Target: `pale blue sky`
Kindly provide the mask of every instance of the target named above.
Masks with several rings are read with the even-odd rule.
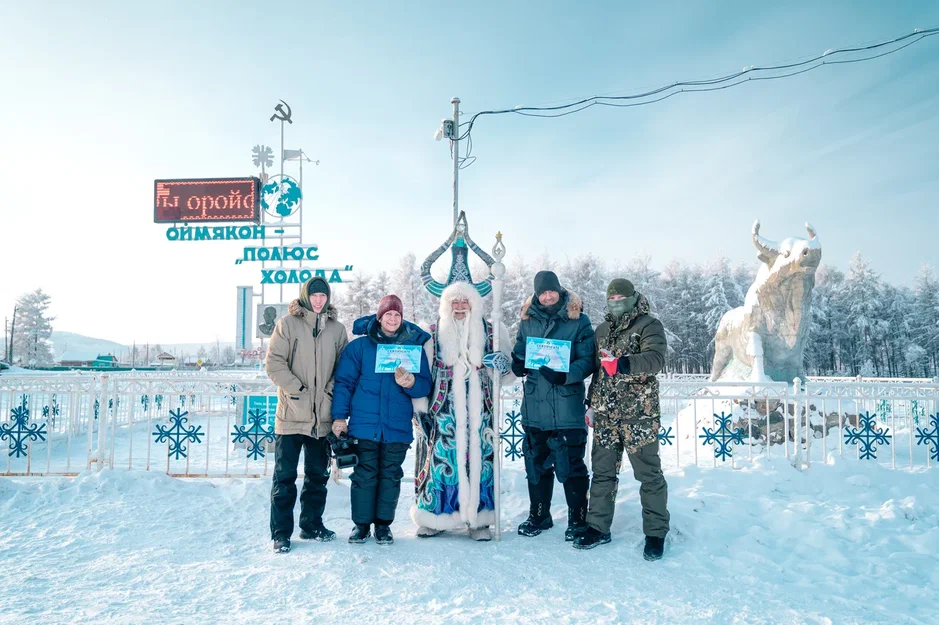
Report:
[[[715,76],[750,65],[804,58],[834,47],[871,42],[939,24],[939,4],[928,1],[879,2],[435,3],[289,2],[61,2],[8,2],[0,4],[0,178],[5,193],[0,215],[0,313],[6,314],[19,293],[42,285],[53,297],[57,328],[124,342],[232,340],[234,332],[235,285],[258,281],[257,269],[234,265],[239,243],[171,243],[152,221],[152,179],[255,174],[249,155],[256,142],[278,146],[278,127],[267,120],[279,98],[293,106],[295,125],[288,127],[287,148],[302,148],[322,165],[305,170],[307,242],[320,244],[322,261],[374,271],[412,249],[421,257],[446,237],[450,216],[451,165],[446,144],[431,137],[457,94],[465,111],[551,103],[602,93],[624,93],[677,80]],[[770,239],[802,234],[806,219],[816,226],[824,246],[824,262],[842,267],[859,248],[888,280],[908,284],[922,262],[939,263],[935,234],[939,226],[939,37],[931,37],[893,56],[866,63],[828,67],[791,79],[750,84],[721,92],[683,95],[644,108],[592,110],[552,121],[508,115],[480,118],[473,133],[476,163],[461,173],[461,199],[476,239],[488,248],[497,229],[503,231],[509,254],[575,256],[593,251],[611,261],[648,253],[659,268],[673,258],[702,263],[722,253],[735,261],[752,261],[749,227],[757,216]]]

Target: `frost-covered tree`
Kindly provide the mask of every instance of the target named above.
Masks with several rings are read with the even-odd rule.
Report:
[[[694,266],[684,266],[676,260],[667,265],[661,276],[663,304],[658,307],[659,317],[673,342],[670,346],[670,369],[677,372],[692,373],[704,373],[709,370],[713,356],[713,348],[709,346],[714,335],[709,332],[705,317],[702,269]]]
[[[419,315],[425,307],[422,301],[427,295],[420,278],[416,255],[411,252],[399,259],[398,263],[391,276],[391,289],[402,299],[405,319],[414,322],[419,321]]]
[[[931,266],[923,265],[915,281],[914,298],[911,314],[911,328],[912,338],[919,347],[925,351],[927,363],[934,374],[939,372],[939,284]]]
[[[374,292],[374,296],[378,299],[394,292],[391,278],[387,271],[382,271],[375,276],[372,284],[372,288]]]
[[[16,304],[17,310],[15,318],[15,333],[13,337],[13,360],[24,366],[48,366],[54,364],[54,358],[51,344],[52,322],[56,318],[48,316],[48,310],[51,304],[51,298],[40,289],[21,295]]]
[[[739,282],[735,278],[734,273],[727,258],[722,255],[706,267],[703,288],[704,322],[712,337],[708,343],[713,350],[713,336],[716,332],[722,318],[726,312],[743,304],[745,294],[741,289]]]
[[[831,375],[841,372],[839,358],[840,338],[842,334],[843,319],[837,312],[838,301],[844,281],[844,274],[836,269],[823,265],[817,272],[813,300],[811,326],[804,353],[807,371],[812,374]]]
[[[879,276],[870,266],[869,262],[858,252],[852,257],[845,285],[844,295],[849,329],[854,331],[848,333],[848,341],[852,357],[852,367],[855,373],[861,373],[861,368],[868,369],[872,367],[875,374],[880,375],[882,365],[878,350],[878,343],[882,337],[883,328],[880,322],[882,318],[883,288]]]
[[[652,268],[652,258],[648,254],[628,260],[624,265],[614,265],[609,272],[608,278],[624,278],[630,280],[633,284],[635,289],[648,299],[654,313],[663,300],[660,273]]]
[[[230,365],[235,361],[237,356],[234,347],[228,344],[222,351],[222,358],[220,364]]]
[[[559,271],[561,283],[574,292],[580,297],[584,305],[584,311],[595,325],[602,322],[606,313],[606,289],[610,281],[608,272],[603,262],[591,253],[584,256],[576,258],[562,266]]]
[[[378,300],[374,286],[374,278],[368,274],[361,273],[355,276],[353,280],[347,283],[346,291],[341,300],[340,317],[349,332],[351,332],[355,320],[359,318],[376,312]]]
[[[533,271],[522,256],[515,256],[507,265],[502,303],[503,321],[511,337],[515,339],[520,323],[520,311],[525,300],[533,294]]]

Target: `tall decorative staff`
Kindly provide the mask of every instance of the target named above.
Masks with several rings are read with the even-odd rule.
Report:
[[[494,492],[495,518],[495,531],[496,541],[501,540],[501,469],[503,453],[502,448],[502,441],[498,429],[503,414],[502,407],[502,373],[497,367],[491,369],[493,380],[493,414],[492,427],[487,429],[487,435],[492,437],[492,443],[495,449],[493,466],[495,487]],[[501,352],[501,330],[503,317],[502,300],[506,268],[502,261],[505,256],[506,250],[502,240],[502,232],[497,232],[496,237],[496,242],[492,250],[495,261],[490,267],[492,278],[492,301],[493,351],[497,353]]]
[[[455,282],[469,282],[475,287],[481,297],[486,297],[492,290],[491,275],[481,282],[473,283],[468,258],[470,249],[484,261],[490,270],[495,261],[476,244],[470,239],[465,212],[460,212],[457,222],[449,238],[425,260],[421,267],[421,277],[426,290],[439,299],[444,289]],[[452,257],[450,270],[445,284],[438,282],[432,276],[431,270],[432,266],[445,252],[447,247],[451,247]]]

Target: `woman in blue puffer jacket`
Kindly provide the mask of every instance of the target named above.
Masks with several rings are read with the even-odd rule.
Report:
[[[377,314],[355,320],[353,334],[362,336],[349,343],[340,358],[335,374],[335,384],[332,404],[333,432],[337,435],[347,432],[357,440],[358,463],[353,470],[351,493],[352,519],[356,526],[349,538],[349,543],[362,544],[370,537],[371,524],[375,524],[375,539],[378,544],[385,545],[394,542],[390,527],[394,518],[403,474],[402,464],[413,438],[412,419],[413,414],[412,399],[429,396],[431,388],[430,370],[424,350],[420,350],[420,370],[417,374],[407,372],[401,366],[389,373],[376,373],[378,345],[421,346],[431,338],[429,334],[410,322],[403,321],[403,304],[396,295],[387,295],[380,301]]]

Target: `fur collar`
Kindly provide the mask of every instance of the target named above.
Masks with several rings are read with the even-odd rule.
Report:
[[[452,303],[458,299],[464,299],[469,302],[471,310],[466,320],[468,336],[466,357],[474,367],[481,367],[484,354],[486,338],[485,334],[483,302],[481,297],[473,286],[464,282],[457,282],[447,287],[442,294],[438,314],[438,329],[437,333],[440,357],[445,366],[452,367],[459,361],[462,349],[457,323],[452,316]]]
[[[301,305],[299,299],[293,299],[288,306],[288,313],[293,316],[303,319],[309,315],[312,317],[314,313],[308,310]],[[335,321],[338,320],[338,310],[331,304],[327,304],[327,319]]]
[[[569,319],[574,320],[578,320],[583,310],[583,303],[580,297],[571,291],[567,291],[566,295],[568,299],[566,312]],[[530,319],[529,309],[531,305],[534,296],[529,296],[523,305],[521,311],[521,319],[526,320]]]

